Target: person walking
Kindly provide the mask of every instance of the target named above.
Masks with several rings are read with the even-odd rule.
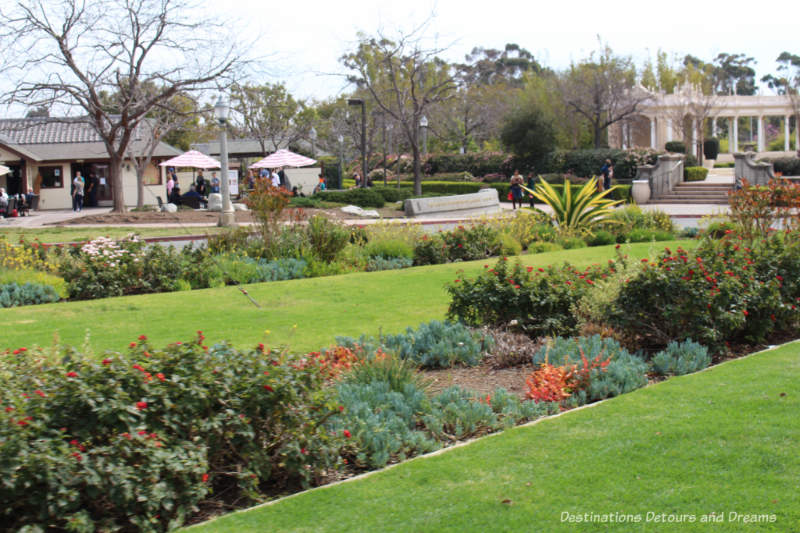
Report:
[[[613,177],[613,167],[612,163],[610,159],[606,159],[605,163],[601,169],[601,173],[603,177],[602,182],[602,188],[599,190],[607,190],[611,188],[611,181]],[[597,185],[600,185],[599,181]]]
[[[85,182],[83,177],[81,175],[80,171],[77,171],[75,179],[73,181],[73,211],[78,212],[82,211],[83,203]]]
[[[518,170],[515,170],[513,175],[510,181],[510,191],[512,199],[512,209],[516,209],[518,203],[520,208],[522,203],[523,193],[521,186],[523,183],[523,178],[520,174]]]

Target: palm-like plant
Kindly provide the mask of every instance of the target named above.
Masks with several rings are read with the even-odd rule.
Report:
[[[597,178],[593,177],[574,192],[571,183],[565,179],[561,195],[548,183],[540,178],[539,182],[533,190],[523,187],[528,192],[553,210],[553,215],[559,227],[567,231],[574,230],[589,229],[608,215],[613,212],[613,207],[622,203],[622,200],[612,200],[605,197],[618,187],[616,186],[601,192],[597,192]]]

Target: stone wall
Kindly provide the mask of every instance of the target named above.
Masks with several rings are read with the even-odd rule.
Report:
[[[477,193],[429,198],[406,199],[404,206],[406,215],[410,217],[419,217],[444,218],[452,216],[492,214],[500,211],[499,199],[497,190],[492,188],[486,188]]]

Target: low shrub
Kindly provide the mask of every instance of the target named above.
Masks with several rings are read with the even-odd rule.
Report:
[[[269,281],[279,281],[295,279],[300,279],[304,277],[304,273],[307,263],[305,260],[292,258],[285,258],[272,261],[266,261],[262,259],[257,261],[258,281],[268,282]]]
[[[684,142],[680,141],[670,141],[665,144],[665,148],[667,152],[674,153],[679,153],[686,154],[686,146]]]
[[[405,187],[399,188],[395,186],[374,186],[372,189],[381,195],[387,204],[405,200],[414,196],[412,188]]]
[[[409,259],[413,259],[414,255],[414,249],[409,243],[404,240],[396,239],[382,239],[380,240],[373,240],[366,244],[365,251],[368,257],[381,257],[387,259],[400,258]]]
[[[439,235],[447,248],[448,257],[449,261],[466,261],[480,259],[497,255],[500,247],[498,240],[499,231],[485,222],[468,226],[461,225],[449,232],[443,232]]]
[[[498,235],[498,243],[499,247],[497,251],[500,255],[509,256],[516,256],[520,254],[523,248],[519,241],[518,241],[512,236],[503,232]]]
[[[689,182],[700,181],[704,181],[706,178],[709,170],[703,167],[695,166],[690,167],[684,167],[684,179]]]
[[[480,362],[484,353],[492,350],[493,340],[488,334],[472,330],[459,323],[432,321],[421,325],[415,330],[410,327],[404,333],[383,336],[380,340],[363,335],[358,339],[347,337],[336,337],[337,344],[348,348],[361,347],[368,355],[380,350],[394,355],[402,359],[411,361],[424,368],[447,368],[457,365],[475,366]]]
[[[0,307],[4,308],[49,303],[58,301],[60,297],[53,287],[49,285],[30,283],[19,284],[17,283],[8,283],[4,284],[0,284]]]
[[[717,220],[710,223],[703,232],[706,235],[710,238],[717,239],[723,238],[726,235],[734,232],[736,228],[736,224],[728,219],[724,220]]]
[[[671,240],[675,237],[671,232],[654,229],[635,229],[622,236],[623,242],[640,242],[663,241]]]
[[[599,225],[599,229],[604,229],[618,235],[627,233],[635,229],[642,229],[661,230],[672,232],[676,229],[668,213],[658,210],[643,210],[637,205],[628,205],[622,208],[617,209]]]
[[[333,262],[339,254],[350,241],[350,232],[343,224],[333,221],[322,215],[317,215],[309,219],[306,231],[311,250],[315,257],[325,262]]]
[[[569,237],[558,240],[558,242],[562,247],[564,249],[575,249],[587,247],[587,243],[579,237]]]
[[[528,247],[528,252],[533,254],[540,253],[554,252],[555,251],[562,250],[563,248],[560,244],[553,242],[534,242]]]
[[[501,258],[493,269],[485,265],[486,270],[475,279],[458,279],[447,287],[451,300],[448,310],[448,318],[461,321],[470,326],[510,327],[534,336],[573,334],[576,330],[577,320],[571,310],[572,305],[599,279],[613,271],[613,262],[607,266],[594,265],[581,272],[567,264],[538,269],[534,271],[533,267],[524,267],[518,260],[511,265],[507,258]]]
[[[665,349],[654,356],[652,362],[654,372],[660,375],[683,375],[692,373],[703,369],[707,367],[712,363],[711,358],[706,347],[705,347],[688,339],[682,342],[673,341],[668,344]]]
[[[523,334],[503,329],[493,329],[489,332],[494,340],[494,347],[492,348],[490,362],[494,368],[508,368],[530,363],[534,354],[540,349],[540,343]]]
[[[405,257],[393,257],[385,258],[381,256],[371,256],[367,262],[366,266],[366,270],[371,272],[376,271],[391,270],[407,268],[411,267],[413,264],[413,260]]]
[[[0,358],[0,442],[0,476],[0,519],[6,529],[63,529],[164,531],[180,526],[201,502],[216,494],[229,501],[250,501],[261,490],[271,491],[314,484],[337,463],[337,452],[345,438],[330,433],[323,423],[338,411],[318,369],[288,354],[258,350],[238,351],[224,344],[206,348],[201,334],[194,342],[172,344],[161,351],[148,345],[144,337],[133,343],[128,355],[107,354],[103,360],[65,347],[52,355],[20,349]]]
[[[15,283],[19,285],[30,283],[52,287],[53,289],[60,298],[66,298],[68,295],[67,284],[64,279],[56,275],[41,271],[25,269],[17,270],[0,269],[0,285]]]
[[[720,151],[720,144],[719,139],[715,138],[709,138],[704,140],[703,145],[703,149],[704,155],[706,159],[716,160]]]
[[[768,160],[765,160],[773,165],[774,172],[780,173],[784,176],[800,176],[800,158],[796,157],[789,157],[785,158],[766,159]]]
[[[348,204],[364,207],[382,208],[385,204],[384,197],[379,193],[371,188],[355,188],[357,189],[339,190],[330,190],[317,193],[314,197],[324,201]]]
[[[732,162],[728,162],[722,163],[718,162],[714,164],[714,168],[734,168],[736,163]]]
[[[616,238],[611,232],[604,230],[599,230],[594,232],[594,235],[590,236],[587,240],[587,244],[590,246],[600,246],[612,244],[616,243]]]

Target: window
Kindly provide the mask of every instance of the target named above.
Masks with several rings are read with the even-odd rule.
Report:
[[[41,188],[63,188],[64,183],[63,168],[60,166],[40,166],[37,171],[42,178],[41,183]]]

